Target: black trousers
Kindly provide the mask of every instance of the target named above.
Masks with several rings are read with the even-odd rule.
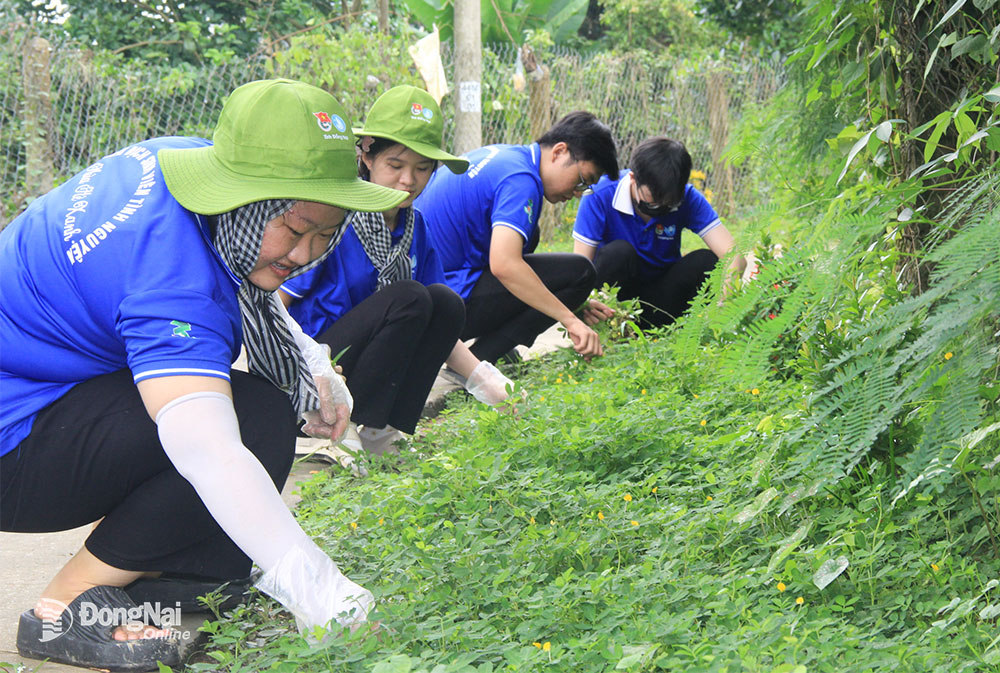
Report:
[[[640,316],[640,327],[664,326],[672,323],[687,310],[705,280],[718,262],[718,257],[709,249],[699,249],[689,253],[676,262],[665,267],[658,276],[651,279],[641,277],[638,254],[628,241],[616,240],[602,247],[595,255],[594,263],[597,273],[597,288],[606,283],[620,288],[619,299],[639,298],[643,310]]]
[[[515,297],[487,268],[475,285],[466,301],[466,324],[461,336],[462,340],[477,339],[471,350],[479,359],[494,362],[517,345],[531,345],[537,336],[555,322],[552,318],[534,309]],[[591,262],[581,255],[562,253],[525,254],[523,259],[535,272],[547,288],[569,308],[575,311],[589,295],[594,286],[595,270]]]
[[[426,286],[412,280],[402,280],[377,291],[339,319],[318,337],[318,341],[329,345],[334,355],[347,348],[337,363],[342,366],[355,404],[351,419],[356,423],[381,428],[388,424],[407,433],[413,433],[438,371],[456,344],[465,319],[465,309],[461,298],[448,287],[438,284]]]
[[[122,570],[153,571],[223,580],[247,577],[252,563],[216,523],[189,482],[176,471],[160,445],[155,423],[149,418],[129,371],[122,370],[82,382],[38,414],[31,433],[17,448],[0,458],[0,530],[15,532],[46,532],[71,529],[104,518],[86,540],[86,548],[102,561]],[[232,389],[242,440],[267,470],[277,490],[283,487],[294,457],[296,419],[288,397],[269,382],[243,372],[232,371]]]

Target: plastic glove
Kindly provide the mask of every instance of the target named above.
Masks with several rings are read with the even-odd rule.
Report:
[[[487,361],[481,361],[473,370],[466,381],[465,388],[473,397],[484,404],[497,405],[507,400],[509,395],[507,388],[509,386],[513,387],[513,382],[505,376],[491,363]]]
[[[329,438],[335,442],[341,438],[346,430],[353,407],[353,399],[343,377],[336,373],[330,361],[329,347],[318,343],[306,334],[288,312],[275,293],[271,298],[278,306],[287,326],[304,357],[315,382],[320,403],[319,409],[307,411],[301,416],[305,422],[303,431],[312,437]]]
[[[374,605],[374,598],[371,593],[344,576],[334,562],[310,539],[304,537],[287,551],[270,570],[261,577],[256,587],[282,604],[294,615],[300,632],[309,637],[316,626],[327,627],[333,619],[343,627],[349,627],[367,620],[368,614]]]

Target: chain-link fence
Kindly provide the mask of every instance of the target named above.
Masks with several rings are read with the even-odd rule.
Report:
[[[196,135],[209,137],[226,94],[241,83],[268,76],[290,76],[333,89],[355,120],[389,85],[420,82],[400,40],[372,38],[369,42],[382,52],[380,62],[394,61],[397,70],[366,77],[362,71],[373,61],[371,53],[363,57],[349,91],[336,82],[337,68],[328,64],[331,59],[262,57],[224,66],[171,68],[133,65],[94,51],[52,45],[28,34],[22,25],[0,29],[0,180],[0,226],[17,214],[28,202],[105,154],[133,142],[160,135]],[[558,47],[521,59],[517,47],[494,44],[483,51],[483,143],[529,143],[561,115],[577,109],[591,110],[610,125],[618,139],[623,166],[637,143],[649,135],[664,134],[685,141],[694,161],[693,182],[707,193],[721,214],[733,215],[744,205],[761,202],[761,185],[751,168],[730,166],[722,157],[734,127],[748,105],[768,100],[784,82],[780,64],[754,60],[673,64],[669,69],[636,54],[582,54]],[[543,230],[570,216],[562,207],[546,212]],[[442,103],[447,118],[453,107],[450,94]],[[444,49],[445,72],[451,72],[450,50]]]

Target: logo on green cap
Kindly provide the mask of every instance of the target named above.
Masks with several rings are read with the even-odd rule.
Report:
[[[410,113],[412,118],[417,120],[429,122],[433,119],[434,113],[432,109],[419,103],[411,103]]]
[[[329,132],[332,127],[332,120],[330,115],[326,112],[316,112],[314,114],[318,120],[318,124],[321,130],[325,132]]]

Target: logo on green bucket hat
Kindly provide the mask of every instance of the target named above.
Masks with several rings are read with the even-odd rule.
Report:
[[[214,133],[212,146],[192,149],[164,149],[157,154],[168,189],[181,205],[193,212],[209,215],[229,211],[251,202],[269,199],[291,199],[323,203],[350,210],[380,211],[395,207],[407,197],[406,193],[378,186],[358,178],[354,140],[343,106],[328,93],[316,87],[293,80],[275,79],[251,82],[234,90],[223,107]]]

